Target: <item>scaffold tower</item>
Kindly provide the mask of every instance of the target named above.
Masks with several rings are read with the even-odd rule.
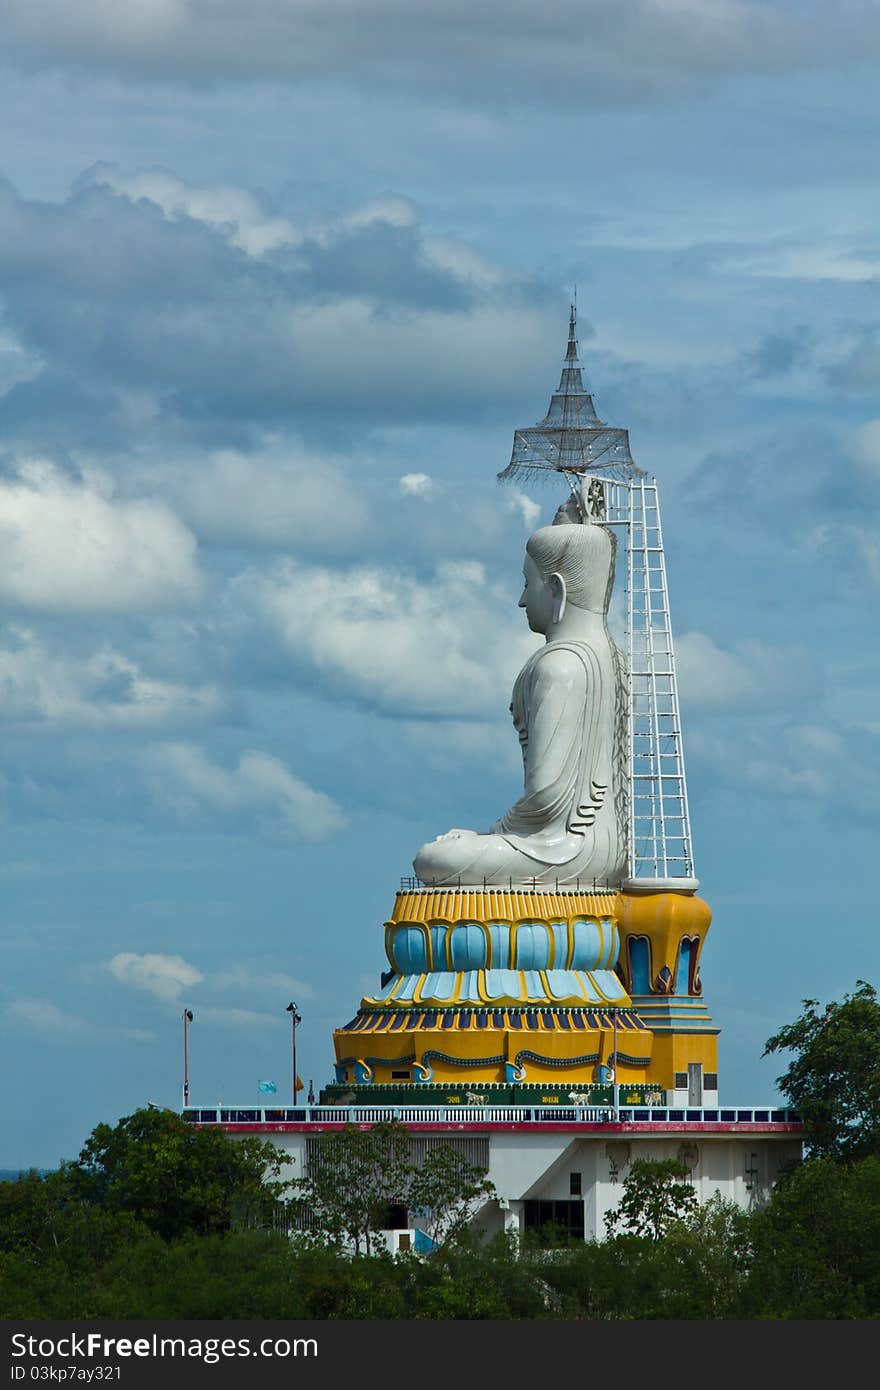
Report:
[[[677,682],[657,482],[632,460],[628,431],[603,422],[584,383],[578,349],[575,305],[571,306],[567,347],[560,380],[545,417],[533,427],[515,431],[510,464],[497,476],[503,481],[563,475],[582,518],[614,529],[622,538],[625,557],[625,644],[627,689],[628,881],[623,885],[639,890],[671,888],[692,892],[698,886],[694,871]]]

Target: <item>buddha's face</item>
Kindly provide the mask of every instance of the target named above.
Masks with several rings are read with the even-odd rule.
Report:
[[[524,587],[517,606],[525,609],[529,627],[533,632],[546,634],[553,618],[554,600],[548,580],[544,578],[531,556],[527,552],[523,565]]]

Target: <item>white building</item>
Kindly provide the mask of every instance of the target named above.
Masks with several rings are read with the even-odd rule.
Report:
[[[717,1194],[747,1210],[766,1201],[782,1168],[802,1155],[802,1125],[793,1111],[773,1108],[622,1108],[618,1111],[551,1107],[362,1107],[318,1106],[282,1109],[189,1109],[183,1115],[193,1123],[219,1125],[230,1135],[254,1135],[274,1143],[291,1158],[290,1178],[308,1174],[311,1146],[346,1123],[365,1125],[394,1118],[407,1126],[417,1156],[419,1147],[443,1143],[453,1145],[468,1163],[485,1169],[499,1196],[477,1215],[477,1224],[489,1232],[535,1230],[552,1223],[585,1240],[604,1238],[606,1213],[618,1204],[628,1170],[634,1159],[681,1159],[688,1167],[700,1203]],[[393,1249],[414,1239],[415,1228],[401,1212],[400,1232],[389,1239]]]

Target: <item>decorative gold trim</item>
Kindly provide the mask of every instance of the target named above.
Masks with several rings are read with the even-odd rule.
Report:
[[[401,922],[454,925],[467,920],[477,924],[506,923],[531,920],[567,920],[570,925],[573,918],[615,918],[620,894],[616,892],[510,890],[457,888],[399,892],[396,896],[392,917],[386,925],[394,926]]]

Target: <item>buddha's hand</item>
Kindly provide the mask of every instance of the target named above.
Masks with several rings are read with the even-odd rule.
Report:
[[[470,830],[458,828],[454,828],[437,837],[433,843],[437,843],[448,840],[453,840],[476,833]]]

